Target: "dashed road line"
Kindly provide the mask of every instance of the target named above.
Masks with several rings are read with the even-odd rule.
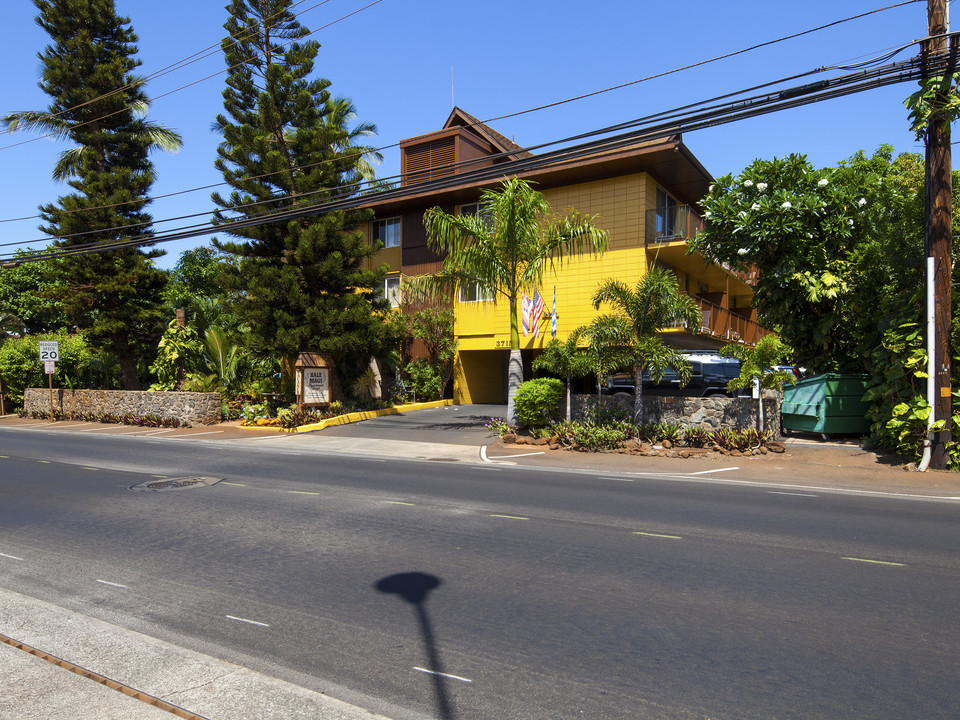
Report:
[[[233,620],[257,626],[270,627],[269,624],[253,620],[230,615],[226,615],[227,618]]]
[[[841,557],[841,559],[851,561],[879,565],[899,567],[905,567],[906,564],[897,562],[885,561],[865,558],[851,557]]]
[[[649,537],[653,537],[667,539],[683,539],[682,536],[671,535],[667,534],[656,533],[637,531],[635,531],[631,534]]]
[[[390,504],[408,506],[414,506],[415,504],[413,503],[397,501],[385,501],[386,504]]]
[[[805,497],[811,497],[815,498],[820,496],[815,494],[805,493],[786,492],[780,491],[768,491],[768,494],[773,494],[790,496]]]
[[[246,485],[242,483],[230,482],[226,481],[222,481],[218,484],[233,486],[242,487],[246,487]]]
[[[464,677],[431,670],[415,666],[414,665],[414,670],[435,676],[448,678],[468,683],[472,683],[472,680]]]
[[[0,557],[4,557],[12,560],[24,562],[25,560],[22,558],[15,556],[3,553],[0,553]]]
[[[285,492],[292,494],[313,495],[319,496],[321,494],[317,492],[303,491],[289,490]]]
[[[102,584],[118,588],[127,589],[129,586],[109,581],[99,579],[95,579],[96,582]]]
[[[502,518],[509,519],[528,520],[531,519],[527,517],[497,514],[491,514],[490,517]]]
[[[636,481],[632,478],[612,476],[602,476],[597,479],[603,480],[607,480],[623,482],[632,482]]]

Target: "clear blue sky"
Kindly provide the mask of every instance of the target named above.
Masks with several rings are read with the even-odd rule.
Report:
[[[384,0],[340,22],[335,21],[369,3],[363,0],[307,0],[296,6],[302,24],[311,30],[335,23],[312,36],[322,43],[315,70],[332,81],[332,93],[353,99],[361,119],[378,125],[377,146],[390,146],[405,138],[439,129],[454,102],[482,121],[671,70],[893,4],[899,0],[808,0],[794,4],[757,0],[676,0],[672,2],[537,0]],[[707,65],[564,105],[491,123],[495,129],[524,146],[551,141],[820,67],[865,60],[926,35],[926,2],[917,2]],[[908,130],[903,99],[916,88],[900,85],[685,135],[684,142],[714,176],[738,171],[755,159],[802,152],[819,166],[833,165],[860,149],[870,152],[887,142],[899,152],[923,152]],[[219,51],[211,56],[151,81],[146,92],[154,101],[149,118],[179,131],[185,140],[180,154],[153,156],[159,175],[152,194],[156,196],[222,181],[213,167],[217,137],[209,128],[221,106],[224,62]],[[220,41],[226,16],[225,0],[146,2],[139,0],[116,0],[118,12],[129,17],[138,37],[143,74],[153,73]],[[33,135],[0,135],[3,186],[0,195],[0,220],[37,214],[37,207],[70,190],[49,179],[57,154],[69,146],[44,139],[10,148]],[[4,6],[6,62],[0,112],[47,108],[50,99],[36,87],[41,65],[36,55],[50,40],[34,23],[35,9],[29,0],[9,0]],[[156,220],[210,210],[209,190],[156,200],[149,208]],[[0,223],[1,243],[19,243],[39,238],[36,219]],[[158,263],[171,268],[181,251],[206,241],[202,238],[164,245],[169,254]],[[399,149],[388,147],[379,174],[387,177],[399,171]],[[200,220],[155,225],[158,232]],[[906,59],[917,53],[910,48],[895,59]]]

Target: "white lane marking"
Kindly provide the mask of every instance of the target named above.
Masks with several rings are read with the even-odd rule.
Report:
[[[517,516],[498,514],[491,514],[490,517],[510,519],[525,520],[529,520],[528,517]]]
[[[19,561],[24,561],[24,559],[22,558],[7,554],[3,553],[0,553],[0,556],[14,560]]]
[[[864,563],[898,567],[905,567],[904,563],[885,561],[864,558],[852,557],[841,557],[841,559],[851,561]]]
[[[629,478],[610,476],[602,476],[597,479],[608,480],[626,482],[634,482],[634,478]]]
[[[671,535],[665,534],[646,532],[639,531],[635,531],[633,534],[642,536],[669,539],[683,539],[682,536]]]
[[[121,584],[103,580],[99,579],[94,580],[99,583],[113,587],[122,588],[126,589],[128,586]]]
[[[508,456],[497,456],[488,458],[491,460],[495,460],[510,459],[519,457],[523,457],[541,455],[545,454],[544,450],[539,452],[533,452],[529,453],[515,454]]]
[[[739,467],[728,467],[726,468],[721,468],[702,471],[691,473],[689,475],[702,475],[730,471],[739,469]]]
[[[238,617],[230,615],[226,615],[227,618],[233,620],[250,624],[258,626],[266,627],[270,627],[268,624],[253,620]]]
[[[470,679],[450,674],[434,671],[419,667],[414,666],[413,670],[432,675],[453,679],[467,683],[471,683],[474,682]]]
[[[816,494],[802,493],[787,492],[777,491],[768,491],[769,494],[774,494],[791,496],[808,497],[815,497],[813,498],[820,497]]]

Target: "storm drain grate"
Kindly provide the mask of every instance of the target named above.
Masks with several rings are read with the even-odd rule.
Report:
[[[160,492],[181,490],[196,487],[206,487],[220,482],[221,478],[208,477],[204,476],[187,476],[189,477],[172,478],[148,481],[131,486],[129,489],[133,491],[147,491]]]

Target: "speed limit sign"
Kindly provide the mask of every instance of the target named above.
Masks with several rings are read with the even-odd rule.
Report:
[[[43,362],[54,362],[59,361],[59,348],[58,341],[39,341],[39,359]]]

